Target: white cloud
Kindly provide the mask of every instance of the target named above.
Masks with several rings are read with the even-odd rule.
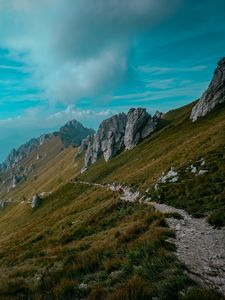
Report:
[[[75,108],[70,104],[66,109],[53,113],[49,115],[45,113],[44,109],[40,108],[35,108],[27,109],[25,114],[22,116],[18,115],[18,116],[5,119],[0,119],[0,132],[6,129],[17,129],[17,132],[19,132],[19,129],[26,128],[33,129],[31,128],[47,129],[51,130],[51,128],[57,129],[64,124],[70,120],[75,119],[81,122],[84,121],[84,124],[88,124],[90,122],[94,119],[97,125],[100,121],[117,113],[117,111],[108,109],[102,110],[97,110],[97,111],[89,109],[84,110]]]
[[[146,29],[158,22],[173,10],[178,0],[97,0],[93,1],[82,0],[0,0],[0,26],[2,30],[0,36],[0,46],[7,47],[15,53],[26,53],[22,57],[32,69],[35,82],[45,93],[48,98],[54,101],[74,102],[78,98],[98,95],[110,92],[126,73],[128,52],[132,40],[136,33]]]

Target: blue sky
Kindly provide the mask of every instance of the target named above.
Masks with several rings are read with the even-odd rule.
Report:
[[[198,98],[207,87],[218,60],[225,56],[225,0],[100,0],[93,1],[85,0],[0,0],[0,7],[0,160],[4,159],[10,150],[31,138],[58,128],[70,119],[76,118],[87,126],[96,128],[100,121],[120,111],[126,111],[131,107],[146,107],[151,114],[156,110],[166,111],[181,106]]]

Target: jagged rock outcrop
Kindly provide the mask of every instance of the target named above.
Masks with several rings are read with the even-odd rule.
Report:
[[[9,170],[15,167],[21,160],[26,158],[33,150],[37,149],[38,146],[40,146],[40,140],[43,141],[43,136],[40,136],[42,137],[36,139],[34,138],[32,139],[28,142],[19,147],[17,150],[15,149],[12,150],[5,161],[2,165],[2,170]]]
[[[99,157],[102,153],[106,162],[111,158],[118,154],[124,147],[124,137],[127,118],[126,113],[121,113],[110,118],[105,120],[101,123],[97,132],[95,135],[90,136],[88,146],[86,151],[85,160],[85,169],[89,165],[95,163]]]
[[[96,162],[102,154],[106,162],[120,152],[125,149],[127,150],[132,148],[138,144],[142,140],[151,134],[155,129],[159,121],[162,116],[162,114],[158,112],[153,117],[145,111],[147,109],[139,108],[133,108],[129,110],[127,116],[125,113],[121,113],[103,121],[100,125],[98,130],[96,134],[89,136],[89,138],[82,142],[82,146],[78,152],[80,156],[81,152],[86,150],[84,169],[83,167],[82,172],[86,170],[88,166]]]
[[[203,94],[199,101],[197,103],[193,108],[190,117],[193,122],[197,120],[199,117],[203,117],[208,113],[213,110],[216,106],[224,102],[225,102],[225,58],[223,58],[223,59],[219,61],[212,80],[208,88]]]
[[[78,149],[77,153],[76,153],[74,158],[77,159],[85,152],[87,151],[88,147],[88,146],[94,135],[95,134],[92,134],[83,139],[79,148]]]
[[[125,147],[127,150],[131,149],[136,146],[139,142],[148,136],[154,131],[157,124],[158,119],[155,115],[152,119],[151,115],[146,112],[146,109],[140,108],[135,109],[133,108],[129,110],[127,117],[127,122],[125,131],[124,142]]]
[[[15,189],[18,184],[26,179],[24,175],[20,176],[14,174],[12,178],[12,183],[10,188]]]
[[[75,146],[79,146],[84,138],[88,137],[87,136],[95,133],[93,129],[87,128],[86,128],[79,122],[75,120],[72,120],[67,123],[62,127],[60,128],[59,133],[58,133],[65,147],[67,147],[71,145]]]

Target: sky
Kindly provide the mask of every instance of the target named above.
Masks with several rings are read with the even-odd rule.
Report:
[[[86,126],[96,129],[101,121],[121,111],[127,112],[130,107],[145,107],[152,114],[157,110],[164,112],[179,107],[199,98],[208,85],[218,60],[225,56],[225,0],[219,0],[64,0],[0,0],[0,162],[4,159],[10,150],[17,147],[31,138],[46,132],[54,131],[68,121],[75,118]]]

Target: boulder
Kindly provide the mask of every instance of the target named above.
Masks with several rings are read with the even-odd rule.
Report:
[[[5,200],[0,200],[0,209],[4,209],[5,207],[5,203],[6,205]]]
[[[32,204],[31,205],[32,209],[38,208],[40,204],[41,200],[40,196],[37,194],[35,194],[32,198]]]
[[[223,58],[223,59],[219,61],[212,80],[208,88],[203,94],[200,99],[194,107],[193,107],[190,118],[193,122],[197,120],[198,118],[203,117],[217,106],[222,103],[225,102],[225,58]]]

